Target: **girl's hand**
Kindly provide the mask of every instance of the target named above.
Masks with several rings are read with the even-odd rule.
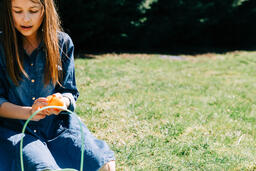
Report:
[[[35,101],[33,105],[32,104],[32,109],[31,114],[32,114],[39,109],[46,106],[61,106],[67,109],[67,107],[65,101],[65,97],[61,96],[63,95],[59,93],[56,93],[52,95],[45,98],[41,97],[36,100]],[[57,115],[63,110],[54,108],[50,108],[42,111],[35,116],[34,115],[33,120],[35,117],[35,120],[39,120],[45,118],[48,114],[48,116],[53,114]]]
[[[61,106],[65,108],[66,110],[67,108],[64,97],[63,98],[62,94],[58,93],[56,93],[52,95],[54,99],[53,98],[51,102],[50,100],[50,104],[47,105],[49,106]],[[53,114],[57,115],[63,110],[59,109],[50,108],[46,110],[46,114],[49,115]]]
[[[32,106],[31,112],[30,115],[31,115],[36,111],[39,109],[48,105],[47,100],[46,98],[37,98],[39,99],[35,100],[33,105]],[[46,111],[47,110],[44,110],[42,111],[33,117],[32,120],[37,121],[38,121],[45,118],[47,114]]]

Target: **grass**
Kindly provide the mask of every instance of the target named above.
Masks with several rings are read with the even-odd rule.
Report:
[[[252,170],[256,169],[256,68],[256,52],[235,52],[223,54],[207,54],[195,56],[183,56],[183,60],[174,60],[166,58],[161,58],[161,55],[134,55],[124,54],[120,55],[112,54],[97,56],[93,59],[76,59],[76,72],[77,82],[80,93],[76,110],[90,130],[100,139],[105,140],[115,152],[116,158],[117,170]]]

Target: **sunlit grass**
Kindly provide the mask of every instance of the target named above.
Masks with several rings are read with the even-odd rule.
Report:
[[[106,141],[116,153],[117,170],[248,170],[256,169],[256,142],[256,61],[256,52],[236,52],[223,54],[208,54],[197,56],[183,56],[183,60],[174,60],[166,58],[161,58],[161,55],[133,55],[125,54],[121,55],[111,54],[98,56],[94,59],[76,59],[76,72],[77,82],[80,93],[76,110],[88,127],[97,137]]]

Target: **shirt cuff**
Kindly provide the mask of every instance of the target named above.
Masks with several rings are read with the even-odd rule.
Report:
[[[70,105],[68,107],[69,110],[73,112],[74,112],[74,111],[76,107],[76,102],[72,94],[73,93],[62,93],[62,96],[68,98],[70,102]]]
[[[0,107],[3,103],[8,102],[5,98],[1,97],[0,98]]]

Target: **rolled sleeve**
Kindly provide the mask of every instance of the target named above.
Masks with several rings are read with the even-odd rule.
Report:
[[[9,101],[6,99],[6,93],[7,93],[4,87],[3,77],[4,77],[3,71],[4,70],[0,69],[0,106],[4,103]]]
[[[3,103],[8,102],[7,97],[6,99],[7,95],[7,90],[5,89],[7,82],[6,78],[6,74],[4,74],[5,72],[4,73],[4,68],[7,69],[5,68],[7,67],[3,67],[4,63],[3,60],[4,62],[3,57],[3,49],[0,43],[0,107]]]
[[[0,97],[0,107],[3,103],[8,102],[6,99],[7,98]]]
[[[76,102],[74,98],[72,93],[62,93],[63,96],[69,99],[70,104],[68,108],[69,110],[74,111],[76,107]]]
[[[75,74],[74,57],[74,46],[72,41],[70,37],[66,34],[65,34],[61,49],[62,64],[62,68],[63,78],[61,81],[61,85],[57,85],[55,91],[60,93],[65,97],[66,97],[70,100],[70,104],[68,108],[69,110],[74,111],[76,106],[76,101],[79,95],[79,93],[76,86]]]

